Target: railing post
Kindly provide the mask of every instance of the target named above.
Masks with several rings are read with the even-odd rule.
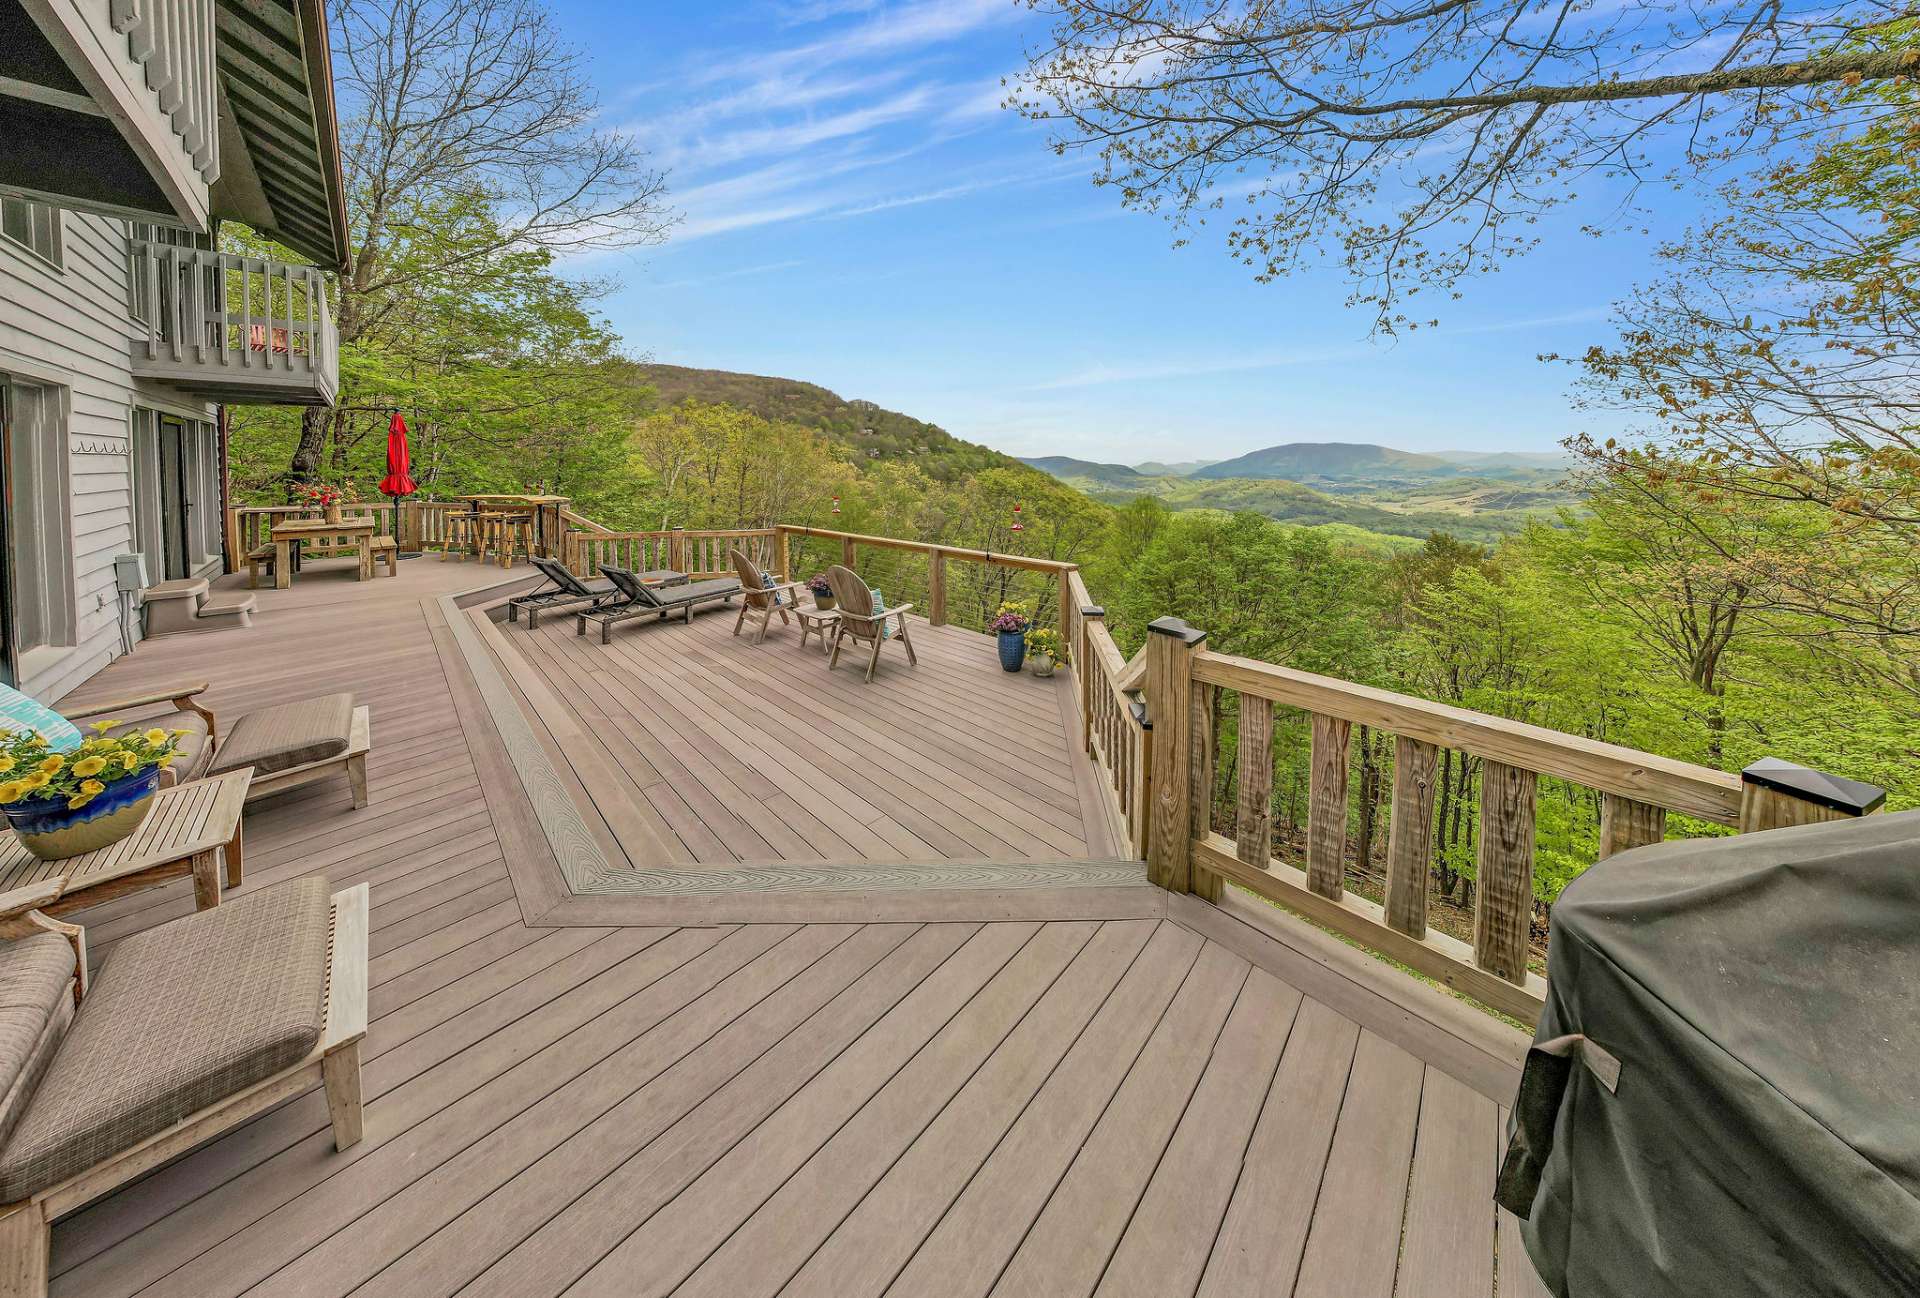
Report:
[[[686,541],[682,528],[676,527],[671,532],[668,551],[669,555],[668,569],[686,573]]]
[[[1074,656],[1073,669],[1079,687],[1081,708],[1083,749],[1090,756],[1094,755],[1093,735],[1094,731],[1095,681],[1089,624],[1097,622],[1104,625],[1105,611],[1102,606],[1088,604],[1080,608],[1078,642],[1072,646]],[[1101,674],[1101,685],[1105,684],[1104,674]]]
[[[1886,791],[1876,786],[1828,774],[1779,759],[1764,758],[1741,771],[1743,785],[1738,828],[1743,833],[1852,818],[1872,813],[1883,807]]]
[[[798,580],[792,569],[790,535],[783,525],[776,525],[774,531],[777,556],[777,571],[781,579],[789,582]]]
[[[851,536],[842,536],[842,565],[852,571],[857,571],[855,542]]]
[[[1190,801],[1193,837],[1204,838],[1211,833],[1215,753],[1217,740],[1214,728],[1214,686],[1195,682],[1191,690],[1189,737],[1190,750]],[[1225,880],[1219,874],[1195,865],[1192,870],[1193,892],[1207,900],[1219,902]]]
[[[944,626],[947,622],[946,558],[943,550],[933,546],[929,552],[929,619],[932,626]]]
[[[1632,848],[1661,841],[1664,837],[1666,812],[1664,808],[1610,793],[1602,793],[1597,860]]]
[[[1148,716],[1160,739],[1152,744],[1146,805],[1150,808],[1147,863],[1150,882],[1174,892],[1191,892],[1192,878],[1191,859],[1190,744],[1185,742],[1189,732],[1193,658],[1207,635],[1175,617],[1155,619],[1148,627],[1146,686]]]

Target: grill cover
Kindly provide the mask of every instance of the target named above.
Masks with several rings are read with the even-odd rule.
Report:
[[[1524,1221],[1524,1242],[1549,1290],[1560,1296],[1865,1295],[1920,1294],[1920,810],[1737,837],[1655,844],[1604,861],[1568,887],[1552,912],[1548,1000],[1514,1109],[1498,1198]],[[1576,1034],[1580,1040],[1547,1054],[1539,1045]],[[1604,1083],[1609,1057],[1620,1064],[1615,1089]]]

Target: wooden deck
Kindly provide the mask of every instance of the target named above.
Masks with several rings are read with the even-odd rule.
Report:
[[[1223,909],[1160,893],[1137,918],[1106,915],[1103,891],[981,892],[971,916],[960,893],[937,921],[631,925],[621,896],[552,896],[556,875],[527,869],[550,845],[439,596],[500,575],[421,559],[372,584],[305,578],[289,592],[264,592],[255,628],[148,644],[86,686],[94,695],[185,677],[215,680],[209,701],[229,715],[290,695],[351,688],[375,716],[369,806],[355,812],[342,779],[266,800],[247,814],[248,890],[310,873],[373,886],[366,1141],[336,1155],[317,1089],[64,1221],[54,1231],[55,1294],[84,1295],[988,1295],[1536,1295],[1542,1291],[1488,1197],[1523,1039],[1439,993],[1243,899]],[[79,913],[102,959],[116,939],[192,908],[189,888],[175,884]],[[702,712],[715,729],[679,748],[744,762],[741,733]],[[676,657],[733,661],[697,619]],[[916,681],[933,690],[967,666],[924,650]],[[1041,851],[1039,834],[1000,840],[1006,851]],[[676,797],[698,791],[653,767]]]

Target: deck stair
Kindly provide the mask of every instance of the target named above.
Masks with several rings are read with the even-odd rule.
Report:
[[[257,603],[255,595],[237,592],[211,593],[209,581],[203,577],[165,581],[142,591],[141,601],[145,614],[145,635],[149,638],[200,631],[211,631],[250,626]]]

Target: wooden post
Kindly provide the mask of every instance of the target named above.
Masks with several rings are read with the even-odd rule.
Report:
[[[1080,610],[1078,643],[1073,646],[1075,657],[1073,667],[1080,693],[1083,749],[1091,757],[1094,753],[1093,739],[1096,679],[1100,690],[1109,688],[1102,672],[1095,668],[1090,646],[1091,642],[1088,626],[1096,621],[1104,625],[1105,609],[1097,605],[1083,605]]]
[[[944,551],[936,546],[930,550],[929,585],[929,621],[932,626],[944,626],[947,622],[946,557]]]
[[[1351,724],[1344,719],[1314,714],[1311,727],[1310,788],[1307,863],[1308,887],[1314,892],[1335,901],[1343,897],[1348,803],[1348,748]]]
[[[1525,985],[1533,908],[1532,873],[1535,832],[1536,773],[1488,759],[1483,764],[1477,865],[1474,943],[1476,962],[1483,970],[1517,984]]]
[[[842,536],[842,565],[850,570],[857,571],[855,542],[851,536]]]
[[[1165,617],[1150,623],[1147,644],[1146,696],[1149,719],[1162,741],[1152,743],[1146,804],[1148,818],[1148,873],[1150,881],[1173,892],[1191,891],[1191,860],[1190,745],[1187,741],[1192,694],[1192,660],[1207,635],[1177,618]]]
[[[1630,799],[1611,793],[1602,793],[1597,859],[1604,859],[1616,853],[1643,845],[1660,842],[1664,837],[1666,812],[1664,808]]]
[[[1427,882],[1432,844],[1438,750],[1433,744],[1397,735],[1385,898],[1385,917],[1390,927],[1416,938],[1424,938],[1427,930]]]
[[[1192,689],[1190,736],[1190,800],[1193,834],[1197,839],[1211,834],[1211,808],[1214,776],[1216,737],[1213,725],[1213,701],[1216,687],[1196,682]],[[1194,894],[1208,901],[1219,902],[1226,881],[1218,873],[1195,864],[1192,869],[1192,886]]]
[[[1886,791],[1876,786],[1832,775],[1778,759],[1766,758],[1755,762],[1741,772],[1743,786],[1738,828],[1742,833],[1853,818],[1878,811],[1884,804]]]
[[[793,581],[798,579],[792,569],[790,534],[783,525],[775,527],[775,542],[777,554],[777,570],[782,580]]]
[[[687,559],[686,540],[682,528],[674,527],[669,538],[669,558],[668,567],[672,570],[684,573],[688,571],[686,565]]]

